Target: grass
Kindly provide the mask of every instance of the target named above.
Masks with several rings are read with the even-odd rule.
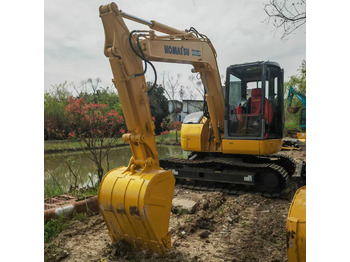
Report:
[[[161,144],[170,144],[175,145],[180,144],[181,138],[181,131],[177,131],[177,136],[175,130],[174,130],[162,135],[156,136],[156,143]],[[176,142],[176,135],[177,137],[178,142]]]
[[[77,197],[77,201],[82,200],[83,200],[88,197],[92,196],[96,196],[98,193],[99,187],[99,183],[98,183],[93,187],[86,189],[73,190],[68,192],[64,190],[60,184],[54,182],[50,183],[46,182],[44,186],[44,199],[49,198],[67,193],[68,193],[73,196]]]
[[[75,191],[68,192],[72,195],[78,198],[77,201],[82,200],[83,200],[88,197],[92,196],[96,196],[98,193],[99,188],[99,184],[97,183],[95,186],[87,189],[73,190]]]
[[[186,218],[185,221],[186,223],[191,222],[193,221],[193,217],[190,217],[190,216]]]
[[[64,221],[64,217],[62,213],[57,219],[52,219],[47,222],[44,223],[44,242],[47,243],[55,237],[66,228],[68,224]]]
[[[60,150],[58,151],[71,150],[77,150],[82,149],[83,146],[84,148],[84,144],[80,144],[78,141],[74,140],[45,140],[44,143],[44,151],[53,151]],[[159,144],[165,144],[176,145],[180,144],[181,138],[181,134],[179,130],[177,133],[178,142],[176,142],[176,134],[175,130],[170,132],[162,135],[156,136],[156,143]],[[117,138],[119,139],[114,140],[112,144],[113,146],[124,145],[122,144],[129,145],[124,143],[124,142],[121,138]]]
[[[73,216],[72,220],[69,220],[65,218],[63,214],[61,214],[58,218],[52,219],[46,222],[44,222],[44,243],[48,243],[49,242],[57,236],[64,230],[72,223],[74,223],[74,221],[82,221],[86,219],[87,217],[86,213],[74,213]]]
[[[241,223],[243,227],[248,228],[246,227],[251,227],[251,224],[247,221],[242,221]]]
[[[76,150],[80,149],[85,146],[83,145],[85,144],[80,144],[78,141],[74,140],[45,140],[44,143],[44,149],[45,151],[54,150],[68,150],[66,149]],[[116,145],[115,146],[124,144],[123,140],[120,138],[116,138],[112,143],[112,145]]]
[[[50,181],[52,182],[45,182],[44,185],[44,198],[49,198],[54,196],[58,196],[63,194],[66,193],[66,192],[60,184],[54,181]]]
[[[57,236],[71,224],[77,221],[84,221],[88,216],[84,213],[74,213],[71,221],[67,219],[61,214],[57,219],[53,219],[44,223],[44,241],[45,245],[44,254],[44,262],[53,261],[60,261],[68,256],[68,252],[53,242],[51,241]]]
[[[217,210],[219,216],[222,216],[224,213],[224,211],[223,207],[219,207]]]

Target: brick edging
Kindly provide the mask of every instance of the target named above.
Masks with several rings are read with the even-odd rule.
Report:
[[[52,220],[50,219],[56,218],[61,214],[63,213],[65,217],[71,217],[74,212],[79,213],[91,211],[89,212],[97,212],[99,211],[99,207],[97,199],[97,196],[94,196],[87,199],[79,201],[76,201],[63,206],[52,209],[46,210],[44,210],[44,220],[47,221]]]

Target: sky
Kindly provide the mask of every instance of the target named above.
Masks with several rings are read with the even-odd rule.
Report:
[[[188,29],[192,26],[210,38],[216,50],[219,69],[221,75],[225,75],[228,65],[265,60],[277,61],[285,71],[285,81],[291,76],[297,74],[303,59],[306,59],[306,31],[305,26],[300,28],[286,40],[281,40],[282,32],[276,31],[272,24],[268,24],[264,21],[267,17],[264,11],[264,4],[268,0],[237,0],[233,1],[187,0],[168,1],[150,0],[146,1],[136,0],[121,0],[116,2],[119,8],[128,13],[147,20],[154,20],[181,30]],[[100,78],[104,87],[111,85],[112,75],[108,59],[103,55],[104,39],[104,32],[98,9],[100,5],[110,3],[110,1],[77,0],[73,1],[63,0],[46,0],[44,7],[44,71],[45,75],[44,84],[45,90],[50,90],[55,85],[65,82],[72,83],[77,87],[85,80],[89,78],[95,79]],[[184,86],[189,85],[188,78],[191,74],[192,66],[188,65],[154,62],[158,75],[167,74],[176,75],[181,73],[181,81]],[[139,29],[149,29],[148,27],[126,19],[126,23],[130,30]],[[154,81],[153,70],[147,70],[146,81]]]

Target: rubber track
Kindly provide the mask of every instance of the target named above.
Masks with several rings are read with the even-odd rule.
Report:
[[[267,159],[267,160],[273,158],[278,158],[277,162],[271,161],[278,165],[282,166],[287,172],[289,177],[291,177],[295,172],[296,168],[296,164],[294,160],[289,156],[284,154],[278,153],[274,153],[276,154],[262,155],[253,155],[253,160],[257,161],[258,163]]]
[[[191,160],[185,159],[169,158],[161,160],[161,165],[164,169],[164,167],[170,167],[168,166],[180,164],[181,165],[194,167],[199,166],[203,167],[204,165],[208,166],[212,166],[214,167],[218,164],[224,165],[224,166],[233,168],[244,169],[263,170],[270,169],[273,173],[277,173],[280,175],[280,179],[283,179],[284,183],[282,185],[280,192],[286,187],[289,177],[288,172],[281,166],[271,163],[254,163],[240,162],[232,161],[232,159],[226,158],[220,158],[204,160]],[[207,182],[203,182],[204,184]]]

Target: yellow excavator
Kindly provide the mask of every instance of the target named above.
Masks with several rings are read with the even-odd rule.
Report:
[[[300,187],[295,194],[289,209],[286,225],[286,235],[288,255],[288,262],[306,262],[306,186]]]
[[[135,246],[164,254],[171,246],[171,237],[168,230],[175,179],[179,181],[210,185],[217,183],[227,185],[229,189],[242,187],[277,195],[284,189],[289,178],[294,174],[295,164],[293,160],[284,155],[278,153],[281,149],[283,133],[283,100],[283,69],[275,62],[257,62],[228,66],[225,87],[221,85],[215,50],[209,38],[192,27],[188,30],[179,30],[152,20],[148,21],[121,11],[115,3],[100,6],[100,13],[105,33],[104,53],[109,59],[116,87],[119,95],[129,133],[123,135],[122,139],[130,144],[132,156],[127,167],[121,167],[110,170],[104,177],[100,185],[98,196],[98,202],[112,241],[123,240]],[[188,115],[184,120],[181,131],[181,145],[184,150],[192,152],[188,159],[165,159],[160,162],[155,140],[154,125],[152,120],[145,77],[146,70],[150,67],[156,72],[151,61],[191,64],[193,73],[199,73],[205,92],[203,111]],[[123,19],[127,19],[149,26],[150,30],[135,30],[130,32]]]

